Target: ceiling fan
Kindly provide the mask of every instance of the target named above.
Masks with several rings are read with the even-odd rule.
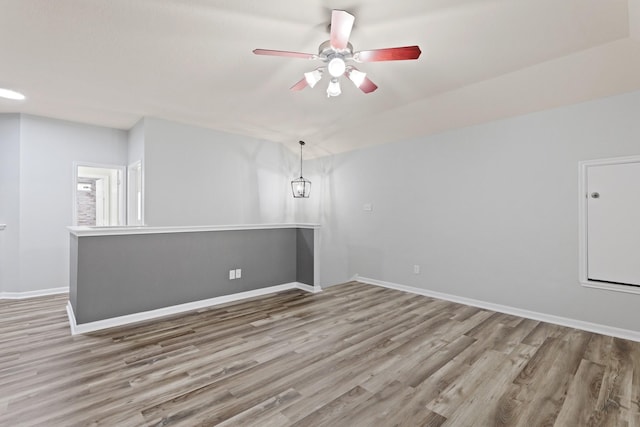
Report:
[[[410,46],[359,51],[354,52],[349,39],[355,20],[354,16],[343,10],[332,10],[330,39],[320,44],[318,54],[262,49],[256,49],[252,52],[257,55],[268,55],[317,60],[321,60],[324,64],[312,71],[305,73],[303,78],[291,87],[291,90],[298,91],[308,86],[312,88],[319,82],[326,71],[330,76],[330,81],[327,90],[327,97],[337,96],[341,94],[339,78],[344,75],[365,93],[371,93],[379,87],[369,79],[364,72],[360,71],[348,62],[354,61],[359,63],[366,62],[403,60],[413,60],[418,59],[421,53],[419,46]]]

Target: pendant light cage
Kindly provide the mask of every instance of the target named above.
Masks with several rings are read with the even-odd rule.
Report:
[[[296,179],[291,181],[291,185],[294,198],[308,198],[310,194],[311,182],[303,177],[302,170],[302,148],[306,143],[303,141],[299,141],[300,147],[300,177]]]
[[[311,183],[310,181],[302,177],[299,178],[292,181],[291,180],[291,184],[294,198],[308,198],[310,193]]]

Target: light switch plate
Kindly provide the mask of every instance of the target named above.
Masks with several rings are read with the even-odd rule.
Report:
[[[236,277],[236,271],[237,270],[233,269],[229,271],[229,278],[230,280],[234,280]]]
[[[235,272],[235,278],[238,279],[242,277],[242,269],[236,269]]]

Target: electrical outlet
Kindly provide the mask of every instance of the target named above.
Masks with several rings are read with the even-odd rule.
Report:
[[[236,279],[240,279],[242,276],[242,269],[239,269],[239,268],[235,270],[235,277]]]
[[[236,279],[236,271],[237,270],[233,269],[229,271],[229,280],[233,280]]]
[[[420,274],[420,265],[415,265],[414,264],[413,269],[414,274]]]

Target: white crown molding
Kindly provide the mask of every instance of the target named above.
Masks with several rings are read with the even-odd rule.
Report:
[[[72,335],[82,334],[99,330],[145,321],[213,306],[245,299],[284,291],[292,289],[299,289],[308,292],[316,293],[320,291],[311,286],[297,282],[292,282],[285,284],[279,285],[228,295],[171,306],[143,312],[137,313],[91,322],[80,324],[77,323],[73,309],[69,301],[67,304],[67,312]]]
[[[507,314],[582,330],[629,340],[640,342],[640,331],[636,331],[587,322],[543,313],[526,310],[508,306],[453,295],[409,286],[358,276],[356,275],[353,279],[363,283],[411,293],[467,305]]]
[[[23,299],[51,295],[67,293],[69,292],[69,287],[61,287],[57,288],[53,288],[38,290],[22,292],[0,292],[0,300],[5,299]]]

